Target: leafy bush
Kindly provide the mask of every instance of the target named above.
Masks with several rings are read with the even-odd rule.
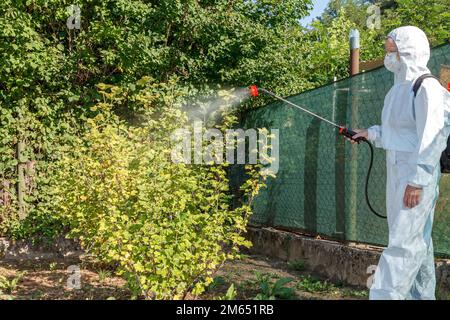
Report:
[[[172,142],[170,138],[171,133],[182,124],[183,115],[176,101],[177,91],[145,79],[138,85],[144,85],[130,99],[136,102],[136,108],[145,111],[145,122],[139,127],[128,126],[111,112],[112,107],[123,102],[124,93],[120,87],[99,85],[105,101],[92,108],[99,114],[88,122],[88,130],[55,165],[54,211],[59,213],[70,229],[70,236],[77,237],[85,248],[105,261],[116,264],[118,273],[125,277],[134,293],[149,298],[165,299],[184,298],[189,293],[196,295],[202,293],[207,285],[212,282],[214,273],[226,259],[232,259],[238,256],[240,246],[250,246],[249,242],[243,237],[250,213],[251,200],[262,185],[256,166],[248,170],[249,180],[242,186],[250,202],[232,210],[227,175],[227,165],[190,165],[173,163],[171,159]]]

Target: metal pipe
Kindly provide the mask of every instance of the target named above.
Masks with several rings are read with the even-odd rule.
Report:
[[[359,67],[360,45],[360,40],[359,31],[356,29],[352,29],[350,32],[350,39],[349,37],[350,43],[350,75],[354,75],[359,73]]]

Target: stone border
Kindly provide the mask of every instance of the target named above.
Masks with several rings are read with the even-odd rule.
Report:
[[[346,243],[321,239],[317,237],[310,237],[292,232],[280,230],[269,227],[253,227],[248,227],[246,238],[252,242],[253,246],[249,251],[252,253],[274,257],[287,261],[304,260],[307,268],[317,274],[326,277],[332,281],[341,282],[360,287],[367,287],[367,282],[375,269],[371,266],[376,266],[383,248],[369,245],[364,245],[353,243]],[[437,288],[446,292],[450,292],[450,260],[442,259],[436,259],[436,266]]]
[[[34,244],[29,241],[23,240],[13,240],[6,238],[0,238],[0,259],[5,260],[50,260],[60,258],[65,258],[70,259],[79,257],[84,253],[76,241],[62,237],[58,237],[53,243],[47,244]]]

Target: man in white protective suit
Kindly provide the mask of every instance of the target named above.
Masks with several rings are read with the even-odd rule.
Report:
[[[386,55],[384,63],[386,68],[395,74],[394,84],[385,97],[381,125],[375,125],[365,130],[355,129],[357,133],[353,138],[364,137],[386,151],[387,180],[386,201],[389,235],[389,242],[380,259],[370,291],[370,300],[382,299],[386,300],[397,299],[435,299],[435,270],[432,239],[431,239],[434,211],[439,192],[438,186],[441,174],[439,159],[446,146],[446,124],[447,114],[444,106],[448,99],[447,92],[436,79],[428,78],[424,79],[415,97],[412,89],[415,81],[421,75],[431,73],[427,66],[430,56],[429,42],[424,32],[415,26],[404,26],[396,29],[389,33],[385,42]]]

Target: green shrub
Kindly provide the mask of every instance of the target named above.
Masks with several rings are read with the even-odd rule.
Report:
[[[232,259],[238,256],[240,246],[250,247],[250,242],[243,237],[251,210],[249,203],[234,209],[230,208],[229,182],[227,178],[227,165],[190,165],[173,163],[171,159],[172,142],[170,138],[171,132],[182,124],[183,115],[175,101],[173,92],[159,84],[145,88],[132,97],[146,113],[146,122],[140,127],[127,126],[111,112],[112,105],[121,103],[124,94],[120,88],[103,85],[99,86],[106,102],[98,104],[94,108],[98,115],[89,121],[87,133],[77,141],[55,166],[54,211],[58,213],[70,229],[69,235],[79,239],[82,246],[105,261],[118,265],[118,273],[124,276],[136,295],[142,295],[146,298],[167,299],[183,298],[189,293],[198,295],[212,282],[214,273],[226,259]],[[250,203],[262,184],[256,166],[248,168],[249,179],[242,187]]]
[[[255,296],[254,300],[275,300],[276,298],[283,299],[293,299],[295,296],[295,292],[294,288],[286,287],[286,283],[287,284],[293,281],[293,279],[285,277],[279,279],[274,282],[271,281],[271,275],[258,273],[257,272],[256,277],[257,283],[259,287],[260,292]]]

